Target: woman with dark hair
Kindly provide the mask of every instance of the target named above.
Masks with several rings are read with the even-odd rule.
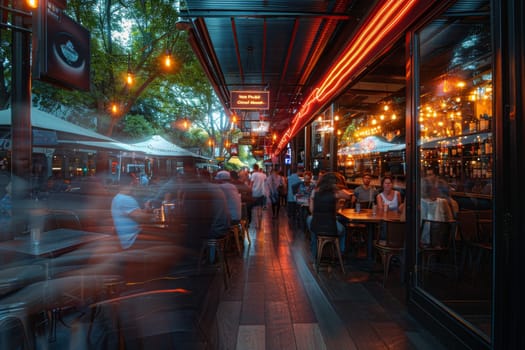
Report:
[[[379,211],[399,211],[400,207],[402,203],[402,199],[401,195],[399,191],[393,189],[393,182],[392,177],[388,176],[384,176],[381,183],[383,191],[377,195],[376,199],[378,206]]]
[[[346,187],[343,177],[334,172],[328,172],[320,178],[316,188],[312,192],[309,207],[311,215],[307,219],[307,224],[310,230],[311,236],[311,249],[314,260],[317,255],[317,234],[321,233],[339,235],[341,252],[345,250],[345,229],[344,225],[337,221],[338,202],[343,199],[347,200],[351,199],[352,194]]]

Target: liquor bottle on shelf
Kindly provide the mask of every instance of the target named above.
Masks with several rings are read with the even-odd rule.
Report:
[[[490,134],[485,141],[485,154],[490,155],[492,154],[492,137]]]

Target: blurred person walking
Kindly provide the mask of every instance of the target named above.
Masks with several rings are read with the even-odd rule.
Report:
[[[273,169],[270,175],[266,181],[267,183],[272,210],[272,218],[277,218],[279,213],[280,207],[280,188],[284,188],[284,181],[282,177],[281,177],[276,169]]]

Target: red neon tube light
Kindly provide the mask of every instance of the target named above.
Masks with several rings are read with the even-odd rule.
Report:
[[[415,6],[418,0],[411,0],[407,1],[399,0],[387,0],[382,3],[372,15],[340,57],[336,64],[330,69],[326,75],[307,97],[303,103],[299,111],[292,120],[291,126],[284,133],[274,153],[277,156],[285,147],[290,140],[311,116],[314,110],[334,96],[336,93],[360,67],[363,67],[363,63],[368,57],[378,46],[384,38],[396,30],[396,26],[402,21]]]

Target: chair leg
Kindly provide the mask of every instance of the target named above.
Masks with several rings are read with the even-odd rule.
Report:
[[[381,255],[384,260],[383,263],[384,270],[383,283],[383,288],[385,287],[389,272],[390,264],[392,257],[392,255],[390,254]]]
[[[336,251],[340,265],[343,275],[345,274],[344,264],[343,261],[341,253],[339,239],[337,239],[333,242],[335,242]]]
[[[249,245],[251,245],[251,239],[249,233],[248,224],[247,226],[247,221],[244,219],[242,219],[241,222],[241,228],[243,233],[243,237],[246,239],[247,239]]]
[[[318,237],[317,240],[317,248],[316,267],[316,272],[319,273],[319,268],[321,260],[322,255],[322,251],[324,246],[326,242]]]
[[[239,236],[240,232],[240,224],[237,224],[232,227],[232,228],[234,239],[239,256],[243,257],[242,256],[242,252],[240,240]]]

